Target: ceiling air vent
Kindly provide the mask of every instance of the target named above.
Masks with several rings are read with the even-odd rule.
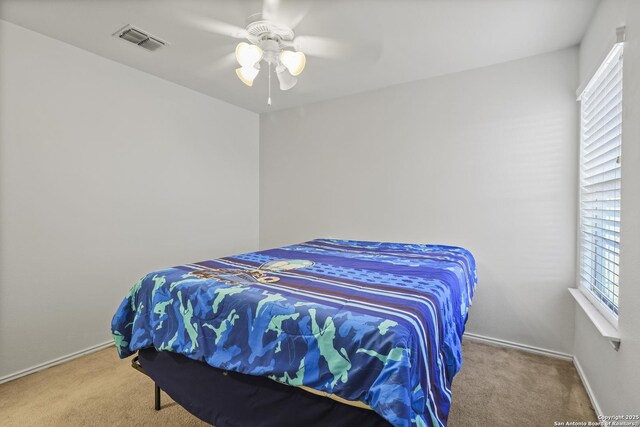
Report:
[[[166,45],[166,42],[159,39],[138,28],[136,28],[131,25],[127,25],[112,35],[137,45],[147,50],[154,51]]]

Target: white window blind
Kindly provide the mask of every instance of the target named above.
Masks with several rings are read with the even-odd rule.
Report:
[[[621,157],[623,44],[617,43],[580,96],[581,104],[581,149],[580,172],[580,278],[581,284],[609,317],[618,318],[619,279],[621,174]]]

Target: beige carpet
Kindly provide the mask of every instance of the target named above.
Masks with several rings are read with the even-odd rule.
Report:
[[[130,359],[119,360],[114,348],[109,348],[61,365],[0,385],[0,426],[206,426],[163,394],[163,409],[157,413],[153,408],[153,382],[130,367]],[[534,355],[528,353],[465,341],[463,349],[465,359],[463,368],[453,381],[453,403],[449,423],[449,427],[498,426],[553,426],[554,421],[595,421],[596,417],[585,391],[571,362]]]

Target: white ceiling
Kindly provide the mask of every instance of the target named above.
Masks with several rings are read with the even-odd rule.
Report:
[[[255,112],[282,109],[392,85],[494,64],[565,48],[579,43],[599,0],[263,0],[208,0],[0,0],[0,18]],[[295,27],[296,35],[307,35],[307,45],[302,41],[302,50],[311,53],[324,45],[325,53],[321,57],[308,55],[306,70],[300,76],[298,86],[287,92],[280,92],[274,77],[273,105],[267,108],[267,73],[262,71],[251,88],[244,86],[235,75],[236,64],[232,53],[239,40],[218,34],[214,30],[235,34],[251,14],[264,10],[281,22]],[[127,24],[132,24],[169,42],[168,46],[154,53],[112,37],[113,33]],[[323,42],[316,37],[330,37]]]

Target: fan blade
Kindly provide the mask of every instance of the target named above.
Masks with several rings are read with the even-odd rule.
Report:
[[[188,22],[195,27],[208,32],[238,39],[246,39],[248,35],[246,29],[233,24],[217,20],[212,18],[193,15],[186,18]]]
[[[237,62],[235,52],[232,52],[220,58],[215,62],[211,68],[216,71],[226,70],[227,69],[231,69],[237,66]]]
[[[278,10],[279,8],[280,0],[263,0],[262,15],[263,19],[271,21],[277,21]]]
[[[210,62],[203,66],[198,68],[197,73],[200,77],[209,79],[213,76],[217,75],[221,73],[231,73],[232,75],[234,69],[238,67],[238,65],[235,57],[235,53],[232,52],[218,58],[214,61]]]
[[[279,25],[294,29],[302,22],[311,7],[312,0],[299,0],[283,5],[280,0],[263,0],[262,18],[273,22]]]
[[[381,45],[377,43],[362,41],[355,41],[345,42],[327,37],[309,36],[302,35],[295,38],[293,42],[293,47],[298,51],[302,51],[306,55],[329,59],[336,59],[340,60],[344,59],[357,60],[369,62],[375,62],[380,58],[382,51]]]
[[[307,15],[312,5],[312,0],[303,1],[301,0],[297,0],[295,3],[295,11],[292,10],[289,14],[282,10],[281,14],[286,21],[286,23],[290,28],[295,29],[303,20]]]

